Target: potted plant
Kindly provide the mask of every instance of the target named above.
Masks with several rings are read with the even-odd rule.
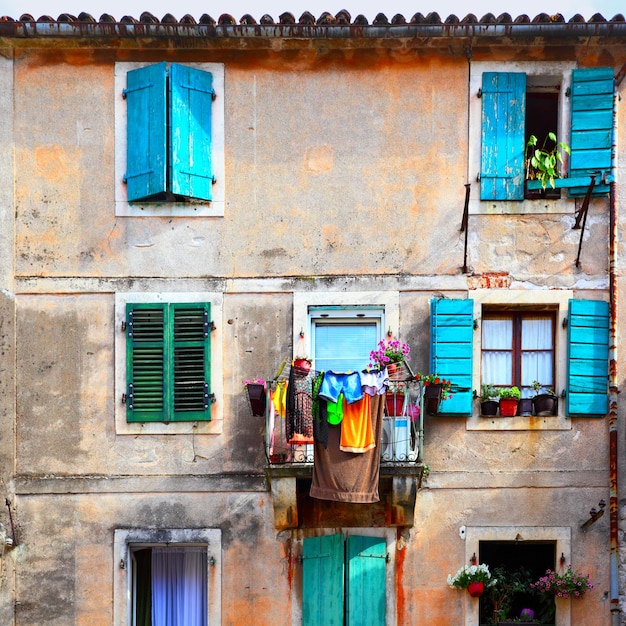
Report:
[[[296,376],[301,377],[306,377],[311,369],[312,365],[312,359],[304,356],[295,356],[295,357],[292,363],[293,367],[294,367]]]
[[[264,380],[260,379],[244,380],[244,387],[247,392],[250,405],[253,416],[261,416],[265,415],[266,405],[266,384]]]
[[[452,397],[451,388],[452,386],[451,381],[443,378],[438,374],[425,374],[419,373],[414,377],[421,382],[424,390],[424,402],[425,410],[428,415],[437,415],[439,406],[442,401]]]
[[[535,612],[532,608],[523,608],[519,613],[519,608],[515,609],[515,605],[520,606],[520,600],[525,603],[535,595],[531,583],[533,579],[530,571],[522,566],[513,570],[506,567],[500,566],[493,569],[494,583],[488,589],[485,595],[483,607],[489,607],[492,613],[490,622],[502,626],[521,623],[540,624],[534,620]]]
[[[403,415],[405,399],[404,383],[391,382],[386,393],[386,412],[388,416],[399,416]]]
[[[515,416],[517,413],[518,404],[521,394],[520,390],[516,385],[511,387],[504,387],[499,389],[499,402],[500,416],[507,417]]]
[[[563,153],[570,154],[571,150],[569,146],[563,142],[557,142],[556,134],[553,132],[548,132],[540,148],[538,146],[538,138],[534,135],[530,135],[527,143],[525,156],[526,174],[526,180],[539,180],[544,191],[548,184],[554,189],[555,185],[554,180],[562,177],[561,168],[563,161]],[[554,144],[552,149],[548,149],[549,144]]]
[[[565,571],[561,574],[551,570],[547,570],[544,576],[540,577],[536,582],[531,583],[531,587],[540,593],[546,593],[562,598],[569,598],[582,599],[587,590],[593,588],[588,575],[584,575],[577,571],[572,570],[572,565],[570,564]]]
[[[535,392],[535,396],[532,398],[534,414],[540,416],[556,415],[558,411],[558,397],[551,388],[547,388],[545,392],[541,394],[542,384],[534,380],[531,386]]]
[[[492,578],[488,565],[484,564],[464,566],[459,569],[454,576],[448,574],[447,581],[448,585],[452,588],[463,589],[467,589],[469,594],[473,597],[480,597],[484,592],[484,590],[495,584],[496,580]]]
[[[486,416],[493,416],[497,415],[498,407],[499,392],[493,385],[487,384],[481,384],[481,393],[479,397],[481,415]]]
[[[387,339],[379,341],[376,349],[370,352],[370,359],[369,368],[376,367],[382,371],[386,367],[390,379],[400,379],[402,371],[401,366],[403,362],[409,359],[410,349],[409,345],[398,340]]]

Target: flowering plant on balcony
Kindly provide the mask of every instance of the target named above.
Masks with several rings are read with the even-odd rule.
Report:
[[[415,378],[420,381],[426,386],[437,385],[441,385],[442,387],[441,399],[444,400],[452,397],[451,389],[452,385],[451,381],[443,378],[438,374],[428,374],[418,373]]]
[[[370,352],[370,362],[369,367],[376,365],[381,369],[392,363],[401,363],[409,358],[410,348],[408,344],[395,340],[380,340],[376,349]]]
[[[531,583],[531,587],[542,593],[549,593],[561,598],[582,598],[586,591],[594,587],[589,580],[589,576],[573,570],[570,564],[562,575],[552,570],[547,570],[545,574],[538,581]]]
[[[247,379],[243,381],[244,389],[247,389],[249,385],[263,385],[265,388],[266,382],[264,379],[256,378],[254,379]]]
[[[493,585],[498,581],[492,577],[487,564],[479,564],[477,565],[465,565],[458,570],[454,576],[449,574],[447,577],[447,583],[452,588],[466,589],[471,583],[478,582],[482,582],[486,588]]]

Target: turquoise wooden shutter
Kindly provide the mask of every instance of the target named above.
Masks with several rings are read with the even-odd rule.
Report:
[[[127,422],[165,421],[168,401],[166,380],[167,376],[167,304],[127,304],[126,308],[127,388]]]
[[[524,200],[524,172],[526,89],[526,75],[522,73],[484,72],[482,78],[482,135],[480,185],[482,200]]]
[[[303,567],[303,626],[343,626],[344,608],[344,543],[342,534],[308,538],[304,538],[302,559]]]
[[[567,416],[605,416],[608,411],[608,370],[609,348],[609,305],[606,301],[583,300],[569,300],[568,336],[568,358],[566,400]]]
[[[141,200],[162,192],[166,191],[166,131],[167,127],[166,92],[166,63],[159,63],[127,72],[127,88],[123,91],[127,102],[127,165],[125,179],[127,186],[127,197],[129,201]]]
[[[571,98],[571,153],[569,163],[569,178],[586,177],[594,173],[611,173],[611,152],[613,125],[613,113],[614,79],[612,69],[608,67],[602,68],[578,69],[572,71]],[[587,187],[570,188],[568,192],[570,197],[578,197],[586,195]],[[609,192],[609,184],[596,184],[592,195],[602,195]],[[595,183],[599,183],[598,176]]]
[[[194,304],[171,304],[172,345],[171,354],[173,376],[171,380],[172,388],[172,421],[190,421],[210,419],[211,392],[210,387],[210,305],[206,303]]]
[[[170,141],[171,145],[170,174],[172,193],[203,200],[211,200],[213,179],[211,152],[211,137],[213,90],[211,73],[180,65],[173,64],[170,69],[170,94],[171,116]]]
[[[386,608],[386,563],[387,551],[385,539],[367,536],[348,536],[346,545],[347,573],[346,626],[380,626],[385,624]]]
[[[442,401],[438,413],[472,416],[472,377],[474,324],[473,309],[473,299],[433,299],[431,303],[430,330],[431,334],[430,357],[430,373],[436,373],[452,381],[453,388],[452,398]]]

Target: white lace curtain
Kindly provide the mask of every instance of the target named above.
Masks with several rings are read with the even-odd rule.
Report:
[[[207,626],[207,555],[206,548],[198,547],[165,547],[152,549],[152,626]]]

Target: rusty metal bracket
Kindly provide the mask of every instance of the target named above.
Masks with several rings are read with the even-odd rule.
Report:
[[[596,176],[591,174],[591,180],[581,207],[577,214],[575,223],[573,229],[581,228],[581,232],[576,260],[576,267],[580,268],[580,257],[584,233],[590,200],[593,189],[595,185]]]
[[[9,518],[11,527],[12,534],[13,546],[16,547],[19,545],[16,529],[14,522],[13,517],[11,506],[11,501],[7,498],[5,498],[5,502],[8,509]]]
[[[467,273],[468,270],[467,265],[468,230],[469,202],[471,185],[472,184],[468,183],[464,185],[465,187],[465,200],[462,220],[461,224],[460,231],[465,234],[464,241],[464,254],[463,273]]]

